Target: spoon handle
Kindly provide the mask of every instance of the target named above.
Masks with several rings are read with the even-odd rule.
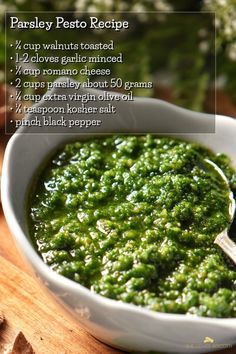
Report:
[[[224,231],[219,234],[216,238],[214,242],[216,244],[230,257],[232,261],[236,264],[236,243],[233,242],[229,237],[227,233],[227,229],[224,230]]]

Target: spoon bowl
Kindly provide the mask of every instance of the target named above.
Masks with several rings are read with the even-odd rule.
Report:
[[[217,235],[214,241],[214,243],[218,245],[232,261],[236,264],[236,244],[232,241],[228,235],[228,228],[230,227],[226,227],[221,233]],[[204,165],[211,165],[218,174],[224,180],[228,187],[229,191],[229,199],[230,201],[229,206],[230,226],[234,218],[235,210],[235,201],[233,193],[230,188],[229,186],[229,182],[223,171],[212,161],[208,159],[204,159]]]

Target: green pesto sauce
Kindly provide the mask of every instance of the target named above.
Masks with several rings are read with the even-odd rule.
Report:
[[[199,166],[201,159],[207,158],[213,161],[224,171],[230,182],[231,190],[236,188],[236,173],[231,169],[228,158],[221,154],[217,155],[197,144],[166,137],[147,136],[114,136],[67,144],[54,156],[36,182],[30,202],[30,227],[32,236],[43,259],[53,270],[73,280],[106,297],[146,307],[152,310],[171,313],[185,313],[211,317],[236,317],[236,268],[230,264],[219,248],[213,244],[215,236],[229,225],[229,210],[228,188],[226,184],[212,169],[204,170]]]

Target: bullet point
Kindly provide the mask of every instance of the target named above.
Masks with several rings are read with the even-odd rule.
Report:
[[[12,47],[13,47],[13,44],[9,45]]]
[[[13,72],[13,69],[11,69],[10,72]]]
[[[13,57],[10,57],[11,60],[13,60]]]
[[[9,96],[12,98],[15,96],[11,95]]]
[[[11,123],[13,123],[13,120],[10,120]]]
[[[10,110],[12,111],[13,109],[11,106]]]
[[[13,82],[10,82],[10,85],[13,85]]]

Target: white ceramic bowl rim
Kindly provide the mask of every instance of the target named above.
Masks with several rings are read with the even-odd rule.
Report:
[[[122,309],[131,312],[137,312],[148,317],[150,317],[167,321],[180,321],[184,320],[190,322],[202,322],[216,325],[216,323],[220,325],[228,325],[231,327],[234,323],[236,326],[236,318],[210,318],[180,314],[165,313],[155,312],[145,308],[106,298],[98,294],[93,293],[88,289],[81,285],[69,279],[58,274],[50,269],[43,261],[36,251],[33,246],[24,233],[18,222],[14,209],[11,202],[12,197],[9,193],[8,180],[8,174],[10,170],[10,166],[11,154],[14,148],[14,144],[20,136],[20,134],[15,134],[10,140],[5,152],[1,188],[2,202],[5,215],[11,230],[14,229],[14,233],[16,240],[24,250],[26,256],[36,269],[39,269],[46,279],[63,284],[69,289],[73,289],[73,291],[79,290],[79,292],[84,294],[98,304],[103,304],[118,311]]]
[[[9,176],[14,176],[13,172],[17,172],[12,165],[11,160],[15,158],[14,153],[20,146],[23,138],[27,139],[27,133],[33,134],[37,134],[38,130],[22,127],[18,131],[10,140],[5,153],[3,167],[1,188],[2,192],[2,203],[6,219],[10,229],[22,251],[25,256],[42,279],[52,285],[58,290],[63,290],[79,297],[81,296],[85,298],[84,304],[89,303],[100,309],[100,313],[109,310],[113,315],[126,314],[132,318],[148,319],[148,323],[161,324],[167,322],[170,327],[177,326],[183,323],[189,327],[198,328],[202,326],[204,328],[217,327],[219,334],[224,327],[224,333],[234,333],[236,330],[236,318],[228,318],[224,319],[210,318],[180,314],[176,314],[155,312],[148,309],[125,303],[116,301],[91,292],[90,290],[79,284],[52,271],[42,260],[27,237],[27,233],[21,223],[17,216],[20,211],[14,207],[14,197],[11,192],[11,184]],[[205,128],[208,133],[212,133],[209,129],[209,121],[212,117],[211,115],[194,112],[184,109],[156,99],[136,98],[135,104],[117,103],[120,122],[118,130],[121,134],[127,127],[127,113],[129,116],[129,127],[133,133],[143,133],[151,120],[151,133],[158,131],[158,134],[165,133],[166,121],[173,123],[173,116],[176,122],[185,128],[186,124],[197,137],[204,144],[208,134],[204,135],[204,140],[200,135]],[[230,132],[232,142],[233,140],[232,134],[235,132],[235,125],[231,118],[220,116],[216,116],[216,122],[220,123],[220,130],[223,135]],[[153,132],[153,123],[156,123],[156,112],[164,118],[164,124],[160,126],[163,122],[163,120],[156,125]],[[232,156],[235,154],[231,147],[225,152]],[[142,120],[137,124],[136,119],[137,115],[142,116]],[[48,94],[56,92],[60,93],[60,89],[52,89]],[[47,103],[40,101],[36,106],[47,105]],[[86,90],[96,94],[102,91],[92,90]],[[61,78],[56,81],[64,82],[68,78]],[[29,113],[28,119],[34,118]],[[34,144],[34,140],[31,138],[30,143]],[[94,135],[94,131],[90,131],[90,135]],[[199,121],[202,129],[199,129]],[[226,130],[225,129],[225,125],[229,125]],[[171,134],[175,134],[175,128]],[[147,116],[147,109],[150,111]],[[46,135],[50,134],[45,130]],[[160,127],[164,131],[159,131]],[[30,145],[26,146],[29,150]],[[113,321],[113,317],[109,321]]]

